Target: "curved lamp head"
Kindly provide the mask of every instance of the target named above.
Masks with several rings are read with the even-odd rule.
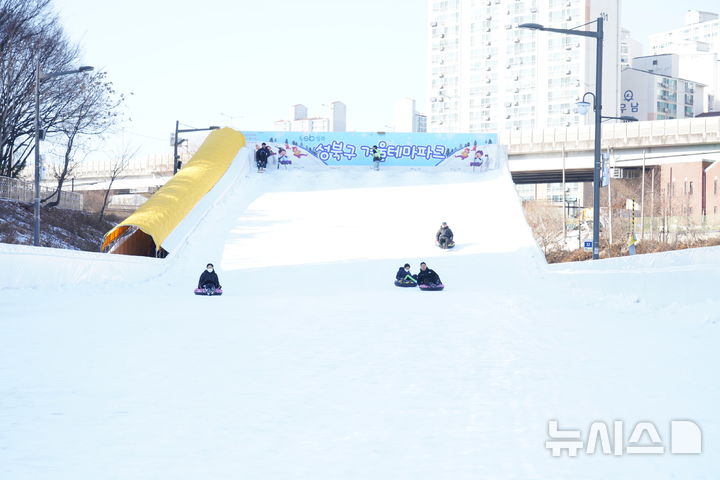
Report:
[[[586,115],[591,107],[591,103],[584,101],[580,101],[576,103],[576,110],[578,114],[582,115]]]
[[[544,30],[545,27],[543,25],[535,23],[523,23],[525,24],[520,24],[519,23],[518,28],[524,28],[536,30]]]

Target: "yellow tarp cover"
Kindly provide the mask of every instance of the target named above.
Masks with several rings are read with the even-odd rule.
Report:
[[[104,236],[101,249],[102,251],[129,228],[135,226],[145,233],[151,236],[158,251],[167,237],[207,192],[211,190],[225,173],[239,151],[245,144],[245,137],[239,132],[230,128],[223,128],[211,132],[193,157],[162,187],[146,202],[127,218]]]

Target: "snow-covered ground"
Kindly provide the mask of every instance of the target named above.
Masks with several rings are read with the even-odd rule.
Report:
[[[327,168],[240,175],[168,258],[99,262],[98,255],[75,253],[47,260],[54,250],[0,249],[0,262],[35,288],[0,290],[0,478],[5,479],[610,479],[717,479],[720,389],[716,379],[720,356],[719,248],[556,266],[545,265],[528,229],[507,172],[470,172],[389,168],[374,173],[367,168]],[[637,421],[653,421],[668,452],[663,455],[588,455],[554,458],[544,446],[552,418],[564,429],[580,429],[586,437],[591,422],[625,421],[625,442]],[[391,283],[398,267],[408,261],[416,272],[422,260],[438,272],[447,287],[442,293],[395,288]],[[704,454],[670,455],[669,423],[689,419],[703,428]],[[214,298],[192,296],[192,290],[206,262],[214,262],[226,293]],[[443,220],[456,232],[457,248],[445,252],[434,247],[433,234]],[[52,280],[44,280],[43,271],[53,266]]]

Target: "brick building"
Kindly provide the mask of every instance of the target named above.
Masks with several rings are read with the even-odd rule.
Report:
[[[703,216],[714,217],[720,212],[720,196],[718,196],[718,176],[720,169],[714,167],[717,163],[706,161],[669,164],[660,166],[660,187],[663,194],[663,201],[661,208],[669,215],[675,217],[689,217],[695,222],[700,223],[704,220]]]

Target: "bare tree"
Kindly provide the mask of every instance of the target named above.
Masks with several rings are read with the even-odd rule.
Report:
[[[108,185],[105,191],[103,200],[99,214],[98,222],[102,222],[107,204],[109,195],[113,184],[122,174],[127,167],[129,163],[137,154],[139,150],[139,147],[130,147],[127,145],[123,145],[120,152],[115,157],[108,178]]]
[[[675,224],[674,215],[676,211],[674,189],[672,184],[668,183],[667,187],[661,190],[659,197],[660,197],[660,207],[659,211],[660,217],[660,222],[658,234],[658,240],[662,243],[671,244],[671,232],[674,228]],[[677,241],[677,233],[676,235],[675,241]]]
[[[73,98],[74,102],[71,114],[57,125],[64,142],[62,160],[60,166],[56,172],[57,185],[55,191],[42,202],[55,198],[46,205],[50,207],[56,206],[60,203],[63,184],[75,165],[75,153],[83,147],[78,148],[82,136],[98,136],[105,132],[113,126],[117,118],[116,110],[123,100],[123,96],[116,93],[111,82],[106,81],[106,72],[101,72],[92,76],[78,77],[78,94]]]
[[[79,57],[79,49],[68,42],[57,17],[51,8],[51,0],[0,0],[0,175],[16,177],[25,166],[34,146],[35,97],[34,93],[36,73],[70,70],[75,66]],[[62,76],[48,79],[40,84],[40,123],[47,134],[58,133],[57,127],[72,114],[75,96],[79,93],[76,87],[76,81],[70,76]]]
[[[605,188],[601,190],[601,205],[608,205],[608,192],[611,196],[610,209],[603,207],[606,213],[600,213],[603,218],[601,235],[601,239],[605,245],[611,246],[612,244],[621,246],[625,244],[629,235],[634,227],[636,234],[638,226],[632,224],[632,211],[628,210],[628,200],[639,199],[640,195],[640,179],[617,179],[611,181],[611,185],[609,189]],[[610,234],[612,230],[612,239]]]
[[[537,243],[545,255],[552,250],[564,248],[564,236],[562,207],[553,206],[546,202],[534,201],[528,201],[523,204],[524,211],[527,221],[532,230]]]

